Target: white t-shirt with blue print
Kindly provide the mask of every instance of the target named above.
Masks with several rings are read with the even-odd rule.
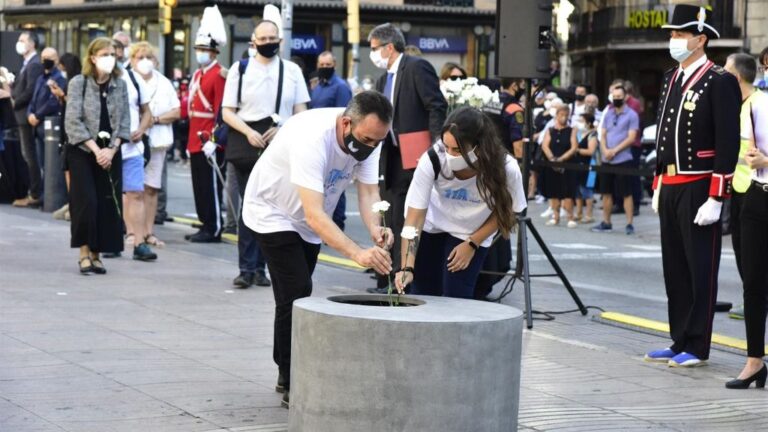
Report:
[[[465,240],[481,226],[492,213],[481,197],[477,185],[477,176],[462,181],[455,177],[447,166],[444,147],[441,141],[435,145],[439,158],[442,172],[435,181],[433,165],[426,154],[420,158],[406,197],[406,208],[427,209],[426,221],[423,230],[428,233],[447,233],[461,240]],[[507,186],[513,200],[513,210],[519,213],[527,207],[527,201],[523,189],[521,173],[517,163],[511,156],[507,154],[506,161]],[[493,236],[489,236],[480,246],[490,247]],[[444,174],[452,178],[445,178]]]
[[[289,118],[284,124],[260,158],[250,175],[244,195],[243,218],[246,226],[261,234],[288,231],[297,232],[306,243],[321,244],[321,238],[308,226],[298,192],[299,186],[324,194],[324,210],[328,215],[332,214],[342,193],[352,180],[375,185],[378,181],[380,146],[363,162],[358,162],[339,147],[336,134],[336,118],[343,113],[344,108],[329,108],[305,111]]]

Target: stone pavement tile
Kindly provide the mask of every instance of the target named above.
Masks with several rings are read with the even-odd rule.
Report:
[[[186,383],[166,383],[142,385],[136,386],[137,390],[194,414],[219,409],[272,408],[279,406],[282,395],[277,393],[272,389],[268,389],[246,381],[220,381],[198,386],[193,386]]]
[[[278,398],[274,407],[270,408],[221,409],[195,413],[200,418],[227,428],[235,428],[259,424],[287,424],[288,418],[288,410],[280,407],[280,399]]]
[[[60,425],[68,431],[75,432],[191,432],[200,432],[218,429],[219,425],[190,415],[186,413],[167,416],[152,416],[121,419],[75,421],[62,422]]]
[[[81,367],[67,362],[60,361],[56,364],[44,365],[22,365],[11,367],[4,367],[0,368],[0,381],[34,379],[47,379],[52,378],[75,377],[81,376],[86,372]]]
[[[67,393],[75,390],[84,393],[101,390],[123,389],[124,385],[118,383],[113,380],[85,371],[81,375],[72,377],[29,378],[25,379],[12,379],[0,380],[0,396],[10,400],[20,395],[37,395],[44,397],[47,395]]]
[[[62,428],[25,409],[0,397],[0,431],[15,432],[60,432],[64,431]]]
[[[151,348],[151,346],[109,330],[92,327],[87,329],[79,330],[24,331],[5,334],[32,346],[43,348],[46,352],[53,353],[64,351],[74,351],[112,349],[144,349]]]

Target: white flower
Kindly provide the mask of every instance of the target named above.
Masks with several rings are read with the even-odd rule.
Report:
[[[372,211],[376,213],[386,213],[390,207],[390,203],[386,201],[379,201],[381,202],[377,202],[372,205]]]
[[[276,113],[271,115],[271,118],[275,124],[280,124],[281,120],[281,117]]]
[[[473,86],[478,84],[478,79],[475,77],[469,77],[466,79],[462,81],[469,85]]]
[[[110,133],[105,131],[100,131],[97,135],[98,138],[106,140],[110,139],[111,137]]]
[[[418,235],[418,230],[413,226],[404,226],[401,232],[401,238],[409,240],[411,240],[415,239]]]
[[[449,80],[445,82],[445,85],[446,89],[449,93],[456,94],[460,94],[463,89],[465,85],[465,81],[463,80]]]
[[[492,97],[491,101],[495,104],[499,104],[500,102],[500,98],[499,93],[498,91],[494,91],[492,95]]]

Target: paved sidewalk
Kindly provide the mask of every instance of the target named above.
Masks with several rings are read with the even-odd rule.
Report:
[[[0,431],[21,432],[73,431],[78,432],[133,432],[284,431],[288,412],[280,407],[280,396],[273,391],[277,371],[271,359],[273,301],[270,289],[233,290],[229,284],[236,271],[236,249],[229,244],[193,245],[179,239],[189,228],[173,224],[158,228],[157,234],[168,243],[156,263],[135,262],[127,258],[106,261],[107,276],[82,276],[77,273],[77,252],[68,248],[69,234],[67,223],[52,220],[48,214],[0,205]],[[710,366],[691,370],[674,369],[642,362],[643,351],[668,344],[665,338],[598,323],[590,316],[575,314],[558,315],[554,321],[536,321],[533,331],[525,331],[520,426],[521,431],[594,431],[601,430],[718,431],[763,430],[768,419],[768,393],[764,391],[727,391],[722,385],[742,367],[742,355],[714,350]],[[361,291],[372,283],[367,274],[320,264],[316,272],[315,296]],[[535,310],[562,310],[574,307],[563,287],[540,279],[533,288]],[[626,297],[605,292],[579,291],[585,303],[643,311],[659,307],[651,301],[628,305]],[[523,299],[519,286],[504,302],[520,307]]]

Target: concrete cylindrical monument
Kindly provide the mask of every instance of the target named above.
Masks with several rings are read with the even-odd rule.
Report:
[[[326,298],[310,297],[295,301],[293,312],[292,356],[289,431],[338,432],[351,431],[438,431],[442,432],[491,431],[507,432],[517,430],[523,315],[515,308],[488,302],[438,297],[416,296],[402,297],[400,307],[366,305],[373,303],[386,304],[386,296],[348,295]]]

